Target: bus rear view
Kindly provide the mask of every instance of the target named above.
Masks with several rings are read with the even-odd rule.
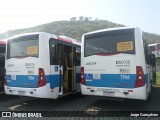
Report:
[[[34,35],[29,35],[16,37],[8,40],[7,47],[6,58],[6,62],[5,66],[6,70],[5,88],[5,93],[7,94],[11,94],[22,95],[26,94],[23,89],[26,88],[31,88],[29,89],[36,88],[38,84],[38,63],[39,53],[38,49],[39,45],[39,38],[38,34],[32,34]]]
[[[53,34],[42,32],[37,32],[35,33],[30,33],[19,35],[13,37],[8,40],[6,49],[5,78],[5,84],[4,86],[6,94],[13,95],[27,96],[39,98],[45,98],[56,99],[63,96],[78,92],[80,92],[80,56],[81,44],[77,40],[63,36],[57,36]]]
[[[82,43],[81,66],[81,88],[82,94],[87,95],[91,95],[111,97],[125,98],[138,99],[146,100],[148,96],[151,92],[151,83],[149,73],[149,69],[150,65],[149,60],[149,56],[150,54],[145,41],[139,28],[115,28],[113,29],[106,29],[84,34],[82,38]]]

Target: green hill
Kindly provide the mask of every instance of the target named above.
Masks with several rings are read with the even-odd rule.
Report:
[[[12,30],[8,31],[5,33],[0,34],[0,39],[5,39],[13,36],[19,34],[33,32],[46,32],[51,33],[57,35],[63,35],[74,38],[74,39],[81,40],[81,37],[84,33],[89,32],[96,30],[108,28],[119,27],[123,27],[124,25],[113,23],[109,21],[105,20],[100,20],[96,19],[94,20],[90,20],[90,19],[86,17],[80,18],[80,16],[78,21],[77,18],[74,17],[67,21],[57,21],[45,24],[44,24],[37,26],[29,28],[23,29]],[[160,42],[160,35],[148,33],[144,32],[145,36],[149,42],[150,43]]]

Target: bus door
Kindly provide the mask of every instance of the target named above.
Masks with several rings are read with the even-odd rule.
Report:
[[[77,48],[73,47],[71,49],[71,78],[72,86],[72,90],[73,92],[76,91],[76,64],[75,59],[76,61],[75,57],[76,53],[76,49]]]
[[[56,49],[57,54],[56,52],[57,61],[59,68],[59,95],[63,95],[63,77],[64,79],[63,74],[63,58],[64,60],[63,55],[63,50],[64,52],[63,47],[63,45],[59,43],[57,45],[57,51]]]
[[[75,64],[75,54],[76,50],[75,47],[69,46],[65,45],[67,46],[64,46],[64,62],[63,69],[64,67],[63,71],[64,75],[63,85],[63,89],[64,93],[67,93],[72,92],[76,90],[76,73],[75,69],[76,71]]]

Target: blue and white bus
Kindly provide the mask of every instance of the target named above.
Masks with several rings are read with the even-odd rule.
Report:
[[[92,32],[84,34],[82,37],[81,61],[81,91],[83,95],[87,95],[104,96],[118,98],[124,98],[137,99],[146,100],[151,93],[151,87],[152,85],[151,80],[153,76],[150,74],[152,59],[150,59],[152,56],[150,52],[146,41],[139,28],[132,28],[125,27],[121,28],[117,28],[105,29]]]
[[[77,92],[80,92],[80,58],[81,44],[79,41],[63,36],[58,36],[51,34],[43,32],[37,33],[32,33],[20,35],[13,37],[8,40],[6,51],[6,61],[5,66],[6,74],[5,86],[4,84],[6,94],[14,95],[18,95],[34,97],[43,98],[50,98],[55,99],[62,96]]]
[[[3,90],[3,86],[4,78],[4,71],[5,61],[5,57],[6,43],[8,41],[4,40],[0,40],[0,94]]]

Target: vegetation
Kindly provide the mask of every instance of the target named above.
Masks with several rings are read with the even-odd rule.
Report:
[[[156,74],[156,82],[159,86],[160,84],[160,72],[157,71]]]
[[[8,31],[5,33],[0,34],[0,39],[3,39],[11,37],[15,35],[24,33],[33,32],[46,32],[51,33],[57,35],[63,35],[74,38],[74,39],[81,40],[81,37],[84,33],[93,31],[101,29],[117,27],[124,27],[124,25],[113,23],[109,21],[105,20],[100,20],[97,18],[93,20],[91,17],[87,17],[81,16],[79,18],[73,17],[69,19],[71,20],[65,21],[57,21],[33,27],[24,29],[12,30]],[[149,42],[150,43],[160,42],[160,35],[144,32],[146,38]]]

